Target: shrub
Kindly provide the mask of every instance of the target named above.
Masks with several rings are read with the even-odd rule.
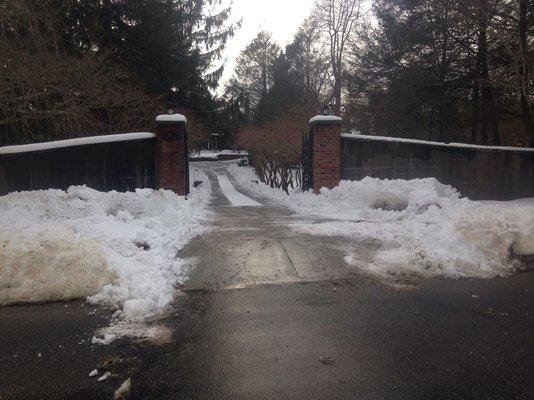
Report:
[[[288,112],[268,122],[261,125],[250,124],[243,127],[238,131],[236,144],[237,148],[249,151],[251,164],[256,174],[261,181],[273,188],[280,188],[289,194],[289,189],[301,187],[302,179],[301,153],[302,143],[302,132],[308,128],[308,120],[313,111],[308,107],[301,106],[293,108]]]

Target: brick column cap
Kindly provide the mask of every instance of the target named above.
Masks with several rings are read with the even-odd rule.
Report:
[[[184,115],[180,114],[161,114],[163,115],[158,115],[156,118],[156,122],[161,122],[166,123],[166,122],[187,124],[187,119]]]
[[[318,115],[310,119],[309,124],[312,125],[323,124],[327,124],[334,125],[341,124],[343,120],[342,119],[341,117],[332,115]]]

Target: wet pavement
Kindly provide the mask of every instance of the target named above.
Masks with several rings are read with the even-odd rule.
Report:
[[[88,316],[90,311],[80,303],[0,308],[0,342],[4,350],[0,356],[0,399],[82,399],[113,398],[113,392],[125,378],[131,377],[133,384],[130,399],[507,399],[534,399],[534,273],[523,273],[507,279],[473,280],[419,280],[412,289],[395,290],[348,266],[343,260],[348,248],[362,259],[371,258],[375,250],[372,243],[355,243],[346,239],[304,235],[289,228],[293,218],[291,212],[244,190],[230,178],[236,190],[263,205],[259,207],[233,207],[220,190],[217,175],[225,174],[226,163],[193,163],[207,171],[213,190],[213,231],[192,241],[180,254],[194,265],[190,281],[182,288],[186,294],[177,298],[175,312],[164,323],[174,331],[172,343],[156,345],[122,340],[105,348],[79,342],[107,320],[102,316]],[[98,384],[87,376],[90,370],[106,360],[117,360],[112,380]]]
[[[531,399],[534,392],[532,293],[532,276],[523,275],[505,281],[426,282],[418,291],[396,292],[354,280],[338,281],[334,292],[332,282],[256,286],[238,290],[198,291],[190,293],[183,314],[175,320],[177,332],[175,343],[162,352],[157,351],[143,361],[143,368],[134,379],[137,384],[133,399],[460,399]],[[471,296],[478,292],[478,300]]]
[[[37,305],[4,307],[0,308],[0,400],[19,399],[101,399],[110,398],[108,393],[113,393],[116,382],[103,382],[98,385],[88,375],[108,353],[110,349],[94,345],[89,341],[97,328],[105,326],[108,318],[105,311],[96,309],[81,302],[71,302]]]
[[[214,211],[213,232],[195,239],[178,255],[183,258],[189,259],[195,267],[184,290],[203,289],[224,289],[249,287],[258,285],[292,283],[353,278],[359,276],[363,279],[369,279],[342,261],[348,252],[357,252],[360,259],[372,258],[376,247],[371,243],[361,243],[341,237],[321,237],[297,232],[289,227],[293,222],[297,222],[291,211],[245,190],[232,180],[238,190],[263,205],[259,207],[233,207],[220,191],[216,177],[224,173],[228,164],[222,163],[201,163],[203,170],[208,173],[214,195],[212,206]]]

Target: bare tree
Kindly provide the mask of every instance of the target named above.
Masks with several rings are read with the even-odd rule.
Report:
[[[530,146],[534,145],[534,118],[532,114],[533,103],[531,95],[531,88],[530,84],[531,78],[531,70],[534,55],[532,50],[529,46],[528,36],[529,22],[528,18],[529,12],[528,8],[529,0],[519,0],[518,43],[518,55],[514,57],[520,90],[521,114],[524,124],[529,133],[530,139]]]
[[[302,89],[303,103],[309,104],[320,99],[323,95],[329,79],[329,57],[326,45],[321,40],[321,31],[315,18],[310,17],[301,25],[292,43],[286,49],[286,56],[290,64],[290,69],[295,72],[299,79],[299,85]]]
[[[308,128],[309,115],[313,112],[313,107],[302,105],[293,107],[287,112],[282,114],[261,126],[252,124],[242,127],[237,134],[236,148],[249,151],[251,164],[260,181],[274,188],[280,188],[288,194],[290,190],[301,186],[301,162],[302,134],[303,130]]]
[[[476,36],[475,52],[476,56],[473,71],[473,82],[472,107],[471,140],[473,143],[477,143],[496,145],[500,144],[498,124],[498,112],[495,103],[495,98],[494,89],[491,81],[490,70],[491,47],[493,41],[490,37],[490,33],[494,28],[492,21],[494,20],[498,9],[497,4],[500,1],[480,0],[476,0],[471,3],[473,9],[472,13],[469,17],[475,22]]]
[[[14,144],[90,135],[143,130],[151,128],[154,115],[164,107],[161,99],[148,93],[139,87],[134,76],[122,67],[110,62],[105,57],[90,54],[74,56],[63,50],[54,13],[44,5],[36,8],[31,0],[9,0],[9,7],[0,7],[0,53],[3,57],[0,73],[0,144]]]
[[[333,78],[333,96],[335,103],[335,111],[340,112],[342,97],[342,83],[344,68],[344,58],[346,49],[350,40],[354,34],[356,25],[362,16],[363,0],[316,0],[315,7],[315,16],[327,38],[330,48],[330,61]]]
[[[505,67],[500,71],[496,84],[501,87],[512,91],[519,98],[511,104],[513,110],[517,109],[517,113],[523,124],[524,129],[528,136],[527,144],[534,147],[534,94],[532,90],[532,83],[534,79],[534,43],[533,39],[534,27],[534,6],[527,0],[509,0],[502,2],[498,29],[494,34],[497,40],[501,45],[507,58],[505,62]]]

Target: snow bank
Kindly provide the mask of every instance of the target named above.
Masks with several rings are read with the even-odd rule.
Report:
[[[433,179],[399,180],[385,180],[366,178],[360,181],[345,181],[332,190],[323,189],[318,196],[310,192],[294,191],[288,197],[282,191],[251,182],[257,179],[251,169],[232,165],[228,169],[239,183],[254,192],[290,207],[301,217],[308,217],[294,224],[297,229],[312,234],[352,237],[356,240],[377,242],[378,248],[373,260],[365,263],[367,270],[375,274],[404,276],[408,275],[437,276],[451,278],[475,277],[484,278],[509,275],[522,267],[521,256],[534,254],[534,201],[500,202],[476,202],[460,197],[456,190]],[[362,265],[354,254],[348,254],[345,260],[356,265]]]
[[[3,228],[0,234],[0,305],[17,303],[67,300],[89,296],[101,290],[104,285],[111,283],[116,279],[116,275],[108,266],[105,255],[96,241],[88,239],[78,238],[73,234],[62,230],[24,234],[18,232],[8,235]]]
[[[62,300],[87,297],[90,303],[108,306],[118,310],[114,315],[117,321],[140,322],[156,315],[167,307],[173,299],[176,285],[183,282],[188,272],[186,263],[177,257],[177,252],[191,239],[206,229],[207,205],[210,198],[209,180],[204,178],[205,184],[193,189],[188,199],[164,190],[138,189],[133,193],[101,192],[82,186],[71,187],[67,191],[53,190],[13,193],[0,198],[0,305],[18,302],[36,302]]]

